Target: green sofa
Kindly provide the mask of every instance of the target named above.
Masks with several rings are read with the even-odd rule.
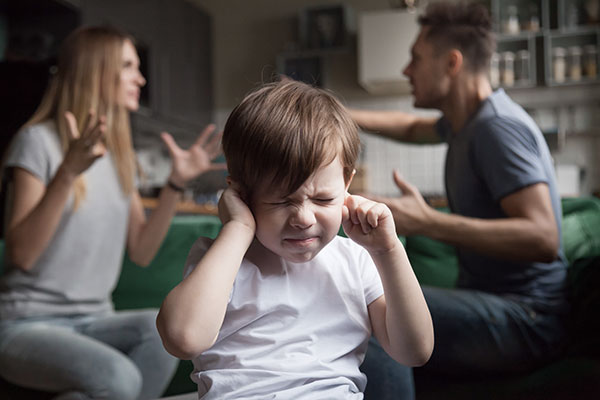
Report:
[[[467,378],[460,380],[429,376],[415,372],[417,400],[450,399],[509,399],[538,400],[591,399],[600,398],[600,208],[600,201],[597,197],[584,198],[567,198],[562,200],[563,216],[563,243],[566,256],[569,262],[569,293],[572,309],[569,318],[569,338],[561,357],[553,362],[528,374],[501,376],[490,379]],[[420,284],[447,287],[453,287],[457,277],[457,260],[452,247],[425,237],[407,237],[406,249]]]
[[[500,377],[485,380],[475,379],[461,380],[421,379],[417,373],[417,399],[568,399],[591,398],[600,391],[600,292],[600,199],[590,198],[563,199],[563,238],[566,254],[570,263],[569,274],[570,293],[573,309],[570,318],[570,340],[561,359],[528,374]],[[161,249],[149,267],[140,269],[125,257],[121,278],[113,294],[116,309],[159,307],[165,296],[181,279],[185,259],[192,244],[199,236],[215,237],[222,226],[216,216],[176,216]],[[405,237],[406,249],[416,274],[422,284],[446,287],[451,287],[455,284],[458,269],[456,257],[452,247],[421,236]],[[171,395],[195,391],[195,386],[188,377],[193,368],[189,361],[181,361],[178,370],[165,395]],[[369,377],[371,384],[377,384],[377,377]],[[0,398],[3,392],[0,383]]]

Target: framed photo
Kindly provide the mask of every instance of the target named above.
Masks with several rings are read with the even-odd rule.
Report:
[[[307,49],[316,50],[345,49],[349,46],[348,21],[350,20],[348,7],[339,6],[308,8],[303,11],[300,16],[300,35],[303,46]]]
[[[323,87],[325,82],[323,74],[324,68],[324,61],[322,57],[317,54],[292,53],[288,54],[280,54],[277,58],[277,72],[290,78],[312,85],[319,87]]]

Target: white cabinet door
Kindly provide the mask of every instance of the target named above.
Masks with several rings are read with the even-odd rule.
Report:
[[[410,49],[419,30],[419,26],[417,22],[417,13],[402,11],[388,11],[364,12],[358,15],[358,45],[359,61],[358,66],[359,84],[369,92],[375,94],[403,94],[411,92],[408,81],[402,72],[410,60]]]

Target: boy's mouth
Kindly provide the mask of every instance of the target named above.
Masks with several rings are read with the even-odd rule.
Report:
[[[298,238],[288,238],[284,239],[284,241],[290,244],[297,246],[307,246],[312,244],[317,241],[318,237],[316,236],[310,236],[312,237]]]

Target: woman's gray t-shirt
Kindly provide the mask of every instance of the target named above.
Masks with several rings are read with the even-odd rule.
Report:
[[[52,315],[86,314],[113,310],[111,295],[119,276],[126,240],[129,215],[130,195],[125,195],[122,191],[111,155],[108,153],[85,171],[86,195],[77,210],[73,212],[73,195],[68,199],[55,234],[31,270],[24,271],[6,262],[4,275],[0,278],[0,319],[10,319]],[[54,122],[48,121],[22,129],[17,135],[7,155],[5,166],[25,169],[48,185],[54,176],[63,159],[63,155]]]

